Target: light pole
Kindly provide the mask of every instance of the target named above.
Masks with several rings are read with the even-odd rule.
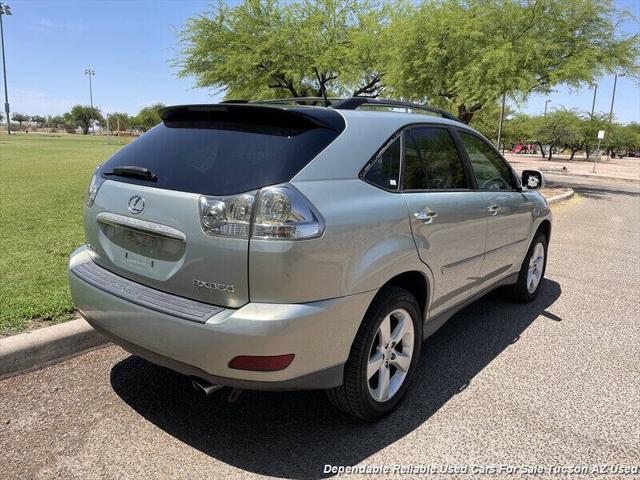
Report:
[[[501,106],[500,113],[499,126],[498,133],[497,148],[500,149],[500,147],[502,140],[503,131],[504,113],[505,109],[506,93],[503,93]],[[504,154],[504,146],[502,149],[502,153]]]
[[[552,102],[550,101],[552,100],[548,99],[545,101],[544,112],[545,117],[547,113],[547,107],[548,103]]]
[[[609,149],[609,141],[611,136],[611,132],[612,118],[615,98],[618,75],[617,71],[614,76],[614,81],[612,94],[611,101],[609,117],[608,122],[606,139],[605,154],[609,157],[608,147]],[[623,77],[623,74],[619,75]]]
[[[592,120],[594,114],[595,108],[596,98],[598,86],[599,85],[595,84],[594,89],[592,105],[590,117],[591,117]]]
[[[4,45],[3,25],[2,20],[3,15],[12,15],[11,9],[8,4],[4,3],[0,3],[0,35],[2,55],[3,66],[4,84],[5,102],[4,107],[6,115],[7,127],[7,134],[10,135],[11,134],[10,127],[10,109],[8,97],[8,91],[6,69],[6,65]]]
[[[90,105],[93,112],[92,88],[92,76],[94,76],[96,72],[92,69],[88,68],[83,72],[89,77],[90,97]],[[91,121],[93,135],[95,135],[95,127],[93,119]]]

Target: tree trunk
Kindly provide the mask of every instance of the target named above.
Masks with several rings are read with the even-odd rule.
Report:
[[[571,152],[571,154],[569,159],[570,161],[574,159],[575,153],[579,150],[577,149],[573,149],[572,147]]]
[[[463,123],[468,124],[470,123],[475,113],[482,108],[482,104],[473,104],[468,110],[465,104],[458,105],[458,119],[462,121]]]
[[[551,161],[552,157],[553,149],[553,145],[550,145],[549,150],[548,156],[548,160]]]

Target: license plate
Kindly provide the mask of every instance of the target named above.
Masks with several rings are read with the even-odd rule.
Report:
[[[157,246],[158,238],[154,236],[143,234],[136,232],[130,231],[126,231],[127,240],[137,247],[153,249]]]

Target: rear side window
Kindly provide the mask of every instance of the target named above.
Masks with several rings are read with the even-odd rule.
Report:
[[[417,127],[405,132],[405,168],[403,181],[405,190],[414,190],[463,189],[468,187],[463,165],[455,145],[447,129],[426,127]]]
[[[113,180],[171,190],[212,195],[230,195],[288,181],[340,134],[336,131],[318,126],[307,119],[280,112],[270,113],[265,116],[228,113],[222,114],[212,114],[202,118],[190,119],[183,118],[162,123],[119,151],[100,168],[102,174],[116,167],[133,166],[146,168],[156,176],[157,181],[118,176],[103,177]]]
[[[494,149],[479,137],[460,131],[458,131],[467,153],[475,175],[477,183],[479,189],[500,190],[512,190],[516,185],[511,170]]]
[[[399,137],[389,145],[371,166],[367,171],[365,175],[366,180],[385,189],[392,190],[397,190],[399,186],[400,162],[401,151],[400,142],[400,137]]]

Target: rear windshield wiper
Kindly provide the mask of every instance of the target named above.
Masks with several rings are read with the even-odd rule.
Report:
[[[149,181],[157,182],[157,176],[150,170],[144,167],[136,166],[121,166],[119,167],[115,167],[103,173],[106,176],[119,176],[126,177],[137,178]]]

